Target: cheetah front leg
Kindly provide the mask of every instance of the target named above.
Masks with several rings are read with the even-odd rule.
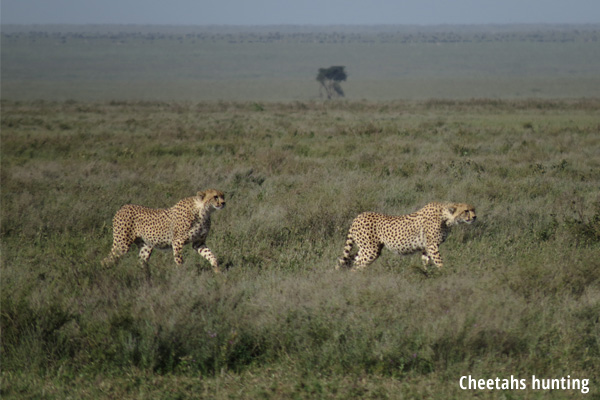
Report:
[[[425,268],[429,260],[433,261],[434,265],[439,269],[443,268],[443,262],[441,256],[439,252],[439,247],[440,246],[431,244],[427,246],[426,254],[425,252],[422,257],[425,266]]]
[[[183,263],[183,257],[181,256],[181,252],[183,248],[185,241],[178,240],[174,240],[172,243],[172,247],[174,259],[175,262],[178,267],[182,265]]]
[[[199,255],[206,259],[211,265],[215,273],[220,273],[220,271],[216,257],[211,251],[205,244],[194,243],[193,248],[197,251]]]

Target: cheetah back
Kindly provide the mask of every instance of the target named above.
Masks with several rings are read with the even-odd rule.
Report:
[[[422,224],[423,220],[416,214],[394,216],[370,212],[361,214],[357,217],[352,225],[351,230],[354,239],[359,246],[371,245],[376,242],[379,245],[383,245],[389,249],[400,254],[409,254],[423,250],[426,245],[424,231]]]
[[[155,209],[137,205],[129,204],[122,207],[115,216],[113,223],[113,227],[116,237],[120,232],[125,240],[130,243],[137,242],[142,242],[157,248],[167,248],[171,245],[173,237],[171,212],[167,209]]]

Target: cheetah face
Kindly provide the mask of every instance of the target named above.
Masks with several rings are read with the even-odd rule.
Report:
[[[455,203],[450,206],[449,209],[452,214],[453,219],[454,223],[465,223],[469,224],[473,223],[477,219],[474,207],[468,204],[460,203]]]
[[[224,193],[218,190],[210,189],[203,192],[198,192],[198,196],[202,198],[206,206],[211,206],[219,210],[224,208],[226,204],[224,197]]]

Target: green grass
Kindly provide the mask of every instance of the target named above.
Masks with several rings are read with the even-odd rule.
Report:
[[[590,379],[590,398],[597,397],[600,372],[600,196],[599,100],[441,100],[370,102],[93,102],[3,101],[1,119],[2,241],[1,300],[2,398],[440,398],[572,398],[578,391],[462,391],[459,377],[528,379],[535,377]],[[128,253],[116,267],[105,269],[99,265],[111,248],[111,216],[126,202],[164,208],[209,186],[226,192],[228,207],[214,214],[208,244],[227,271],[215,277],[206,262],[186,247],[183,266],[177,269],[169,252],[157,252],[150,258],[151,280],[140,270],[135,252]],[[478,224],[456,227],[441,249],[447,267],[425,278],[418,256],[399,257],[387,251],[363,273],[334,272],[351,219],[365,209],[398,214],[410,212],[433,200],[468,202],[477,207]]]

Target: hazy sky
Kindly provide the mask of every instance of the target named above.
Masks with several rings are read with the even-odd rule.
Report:
[[[6,24],[52,24],[59,23],[82,24],[154,24],[199,25],[213,24],[222,25],[327,24],[472,24],[499,23],[600,23],[600,0],[290,0],[1,0],[1,23]]]

